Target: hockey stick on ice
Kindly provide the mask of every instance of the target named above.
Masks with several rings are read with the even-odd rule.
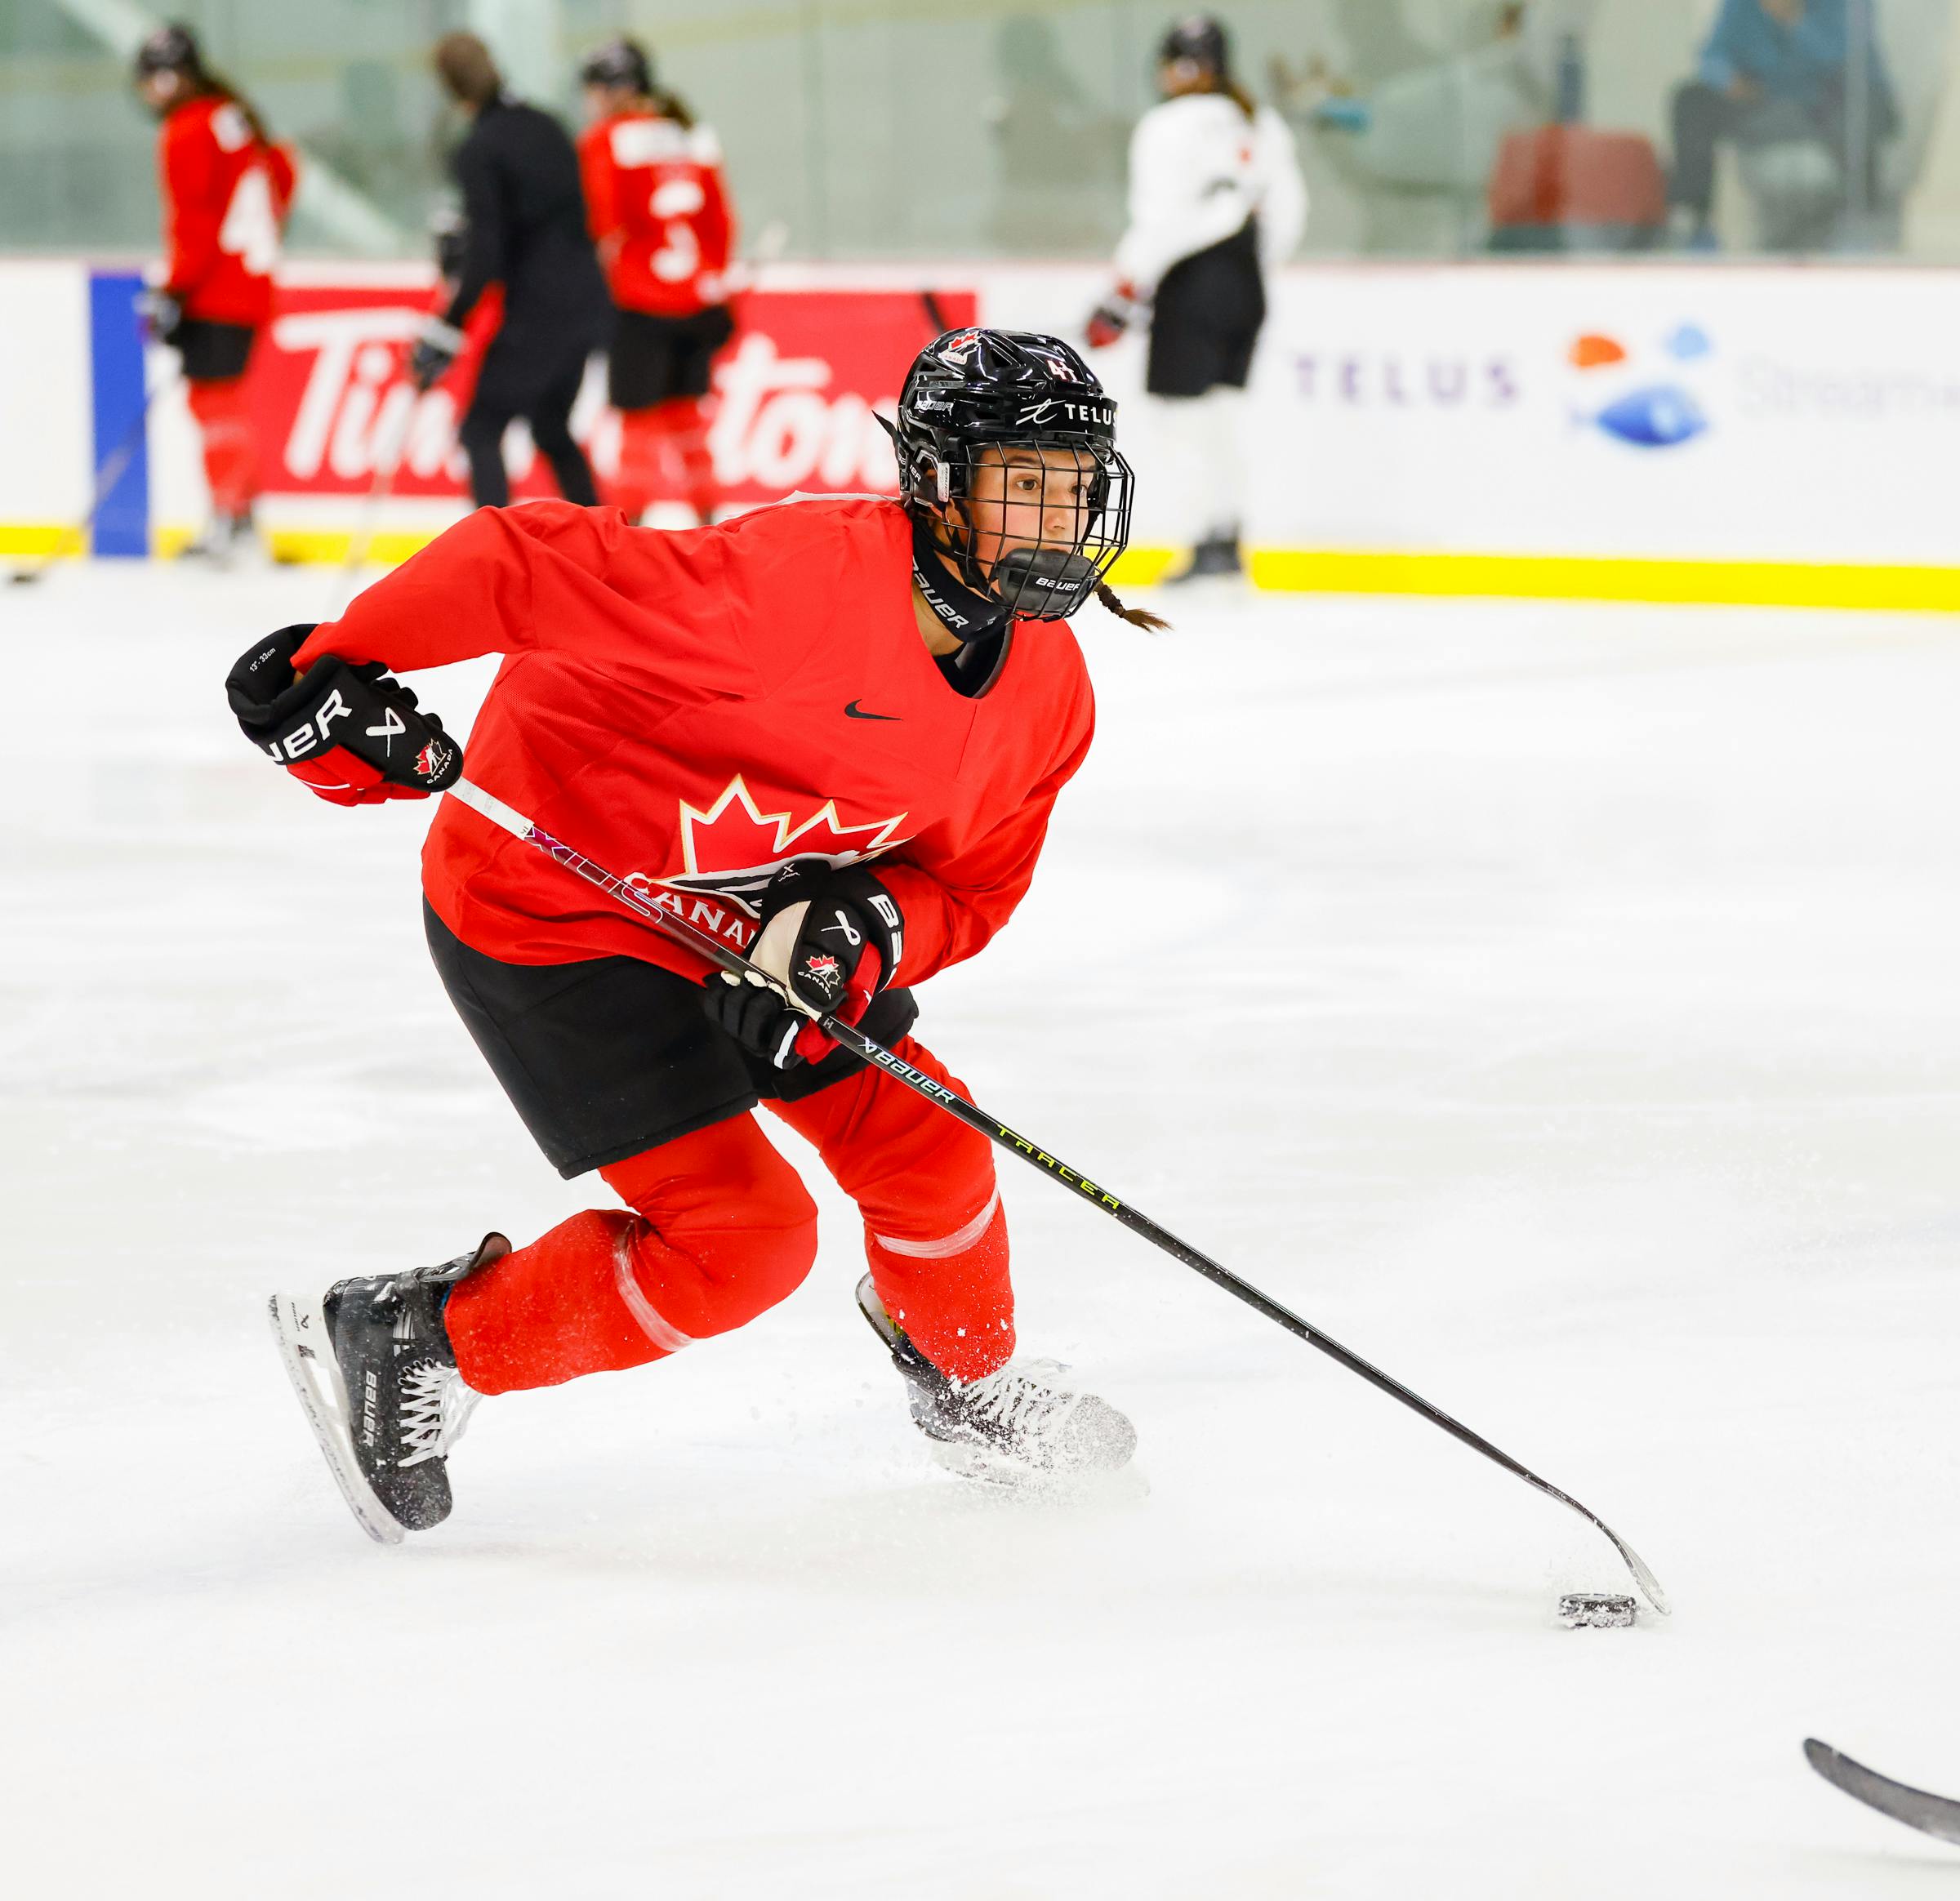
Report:
[[[410,403],[403,410],[400,430],[388,453],[380,461],[359,513],[341,566],[341,577],[343,584],[357,574],[373,541],[379,511],[389,496],[407,455],[408,446],[425,391],[416,389]]]
[[[146,393],[142,406],[122,438],[97,470],[90,501],[79,527],[82,553],[87,553],[97,517],[109,498],[124,477],[145,440],[149,417],[158,398],[181,381],[180,373],[173,372],[163,377]],[[28,585],[38,581],[64,557],[59,548],[33,567],[13,569],[7,577],[11,584]]]
[[[1087,1202],[1453,1436],[1586,1519],[1612,1543],[1650,1604],[1664,1614],[1670,1607],[1659,1580],[1637,1553],[1595,1513],[1469,1428],[1101,1186],[940,1083],[923,1074],[850,1025],[811,1012],[827,1035],[845,1048],[1067,1186]],[[579,853],[473,783],[465,779],[450,789],[450,795],[654,924],[719,969],[745,976],[753,970],[746,959],[635,887]]]
[[[1803,1743],[1805,1756],[1818,1774],[1842,1792],[1893,1819],[1949,1842],[1960,1845],[1960,1802],[1909,1787],[1875,1773],[1828,1744],[1811,1738]]]

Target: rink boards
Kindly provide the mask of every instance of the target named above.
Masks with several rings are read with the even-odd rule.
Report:
[[[1960,272],[1860,266],[1499,265],[1299,266],[1281,275],[1244,418],[1246,536],[1260,585],[1287,590],[1751,602],[1950,610],[1960,607],[1960,549],[1946,496],[1960,437],[1960,383],[1949,341],[1960,332]],[[719,372],[712,450],[731,500],[750,505],[794,492],[889,490],[892,463],[872,411],[889,407],[906,363],[943,316],[1075,334],[1103,284],[1100,266],[945,265],[898,267],[776,266],[762,272]],[[132,266],[41,259],[0,261],[0,553],[78,548],[96,483],[113,475],[91,541],[100,554],[170,554],[194,529],[205,507],[194,440],[167,352],[140,350],[131,305],[140,281]],[[337,561],[358,532],[380,559],[400,557],[457,518],[464,505],[452,425],[465,391],[441,387],[418,402],[402,376],[403,341],[433,296],[431,274],[417,267],[305,264],[287,268],[278,315],[254,366],[266,526],[282,555]],[[1141,477],[1129,580],[1161,573],[1214,505],[1140,399],[1142,343],[1133,337],[1097,359],[1124,408],[1122,435]],[[574,416],[603,479],[617,449],[596,365]],[[546,492],[521,429],[508,446],[520,494]],[[385,467],[395,471],[381,505],[364,499]]]

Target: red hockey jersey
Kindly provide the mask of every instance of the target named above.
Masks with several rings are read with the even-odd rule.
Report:
[[[191,318],[258,327],[270,318],[273,273],[296,182],[296,169],[288,148],[256,139],[243,111],[229,98],[205,94],[171,111],[160,129],[159,159],[168,256],[165,287]]]
[[[658,315],[685,316],[727,301],[726,276],[734,241],[734,221],[715,134],[706,127],[683,127],[673,119],[643,112],[613,114],[595,122],[581,136],[578,145],[589,227],[597,244],[613,301],[620,307]]]
[[[716,527],[675,533],[631,528],[619,512],[550,501],[475,512],[315,630],[295,657],[301,667],[328,653],[408,671],[495,652],[506,655],[467,742],[466,776],[506,804],[739,950],[752,942],[759,895],[776,869],[800,856],[868,861],[904,910],[906,946],[895,980],[913,983],[978,951],[1018,905],[1032,876],[1056,795],[1085,757],[1093,728],[1093,697],[1079,647],[1064,623],[1018,622],[989,689],[969,699],[947,683],[924,645],[912,608],[910,523],[895,501],[831,496],[767,506]],[[435,911],[466,944],[501,960],[537,965],[624,954],[699,977],[701,961],[467,806],[445,799],[424,847],[424,888]]]

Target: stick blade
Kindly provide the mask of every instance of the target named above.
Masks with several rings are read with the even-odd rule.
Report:
[[[1805,1756],[1816,1773],[1845,1793],[1887,1817],[1951,1844],[1960,1845],[1960,1801],[1921,1791],[1878,1774],[1829,1745],[1813,1738],[1803,1743]]]
[[[1655,1611],[1663,1615],[1671,1615],[1671,1605],[1666,1593],[1653,1571],[1632,1547],[1622,1543],[1622,1553],[1637,1585]]]

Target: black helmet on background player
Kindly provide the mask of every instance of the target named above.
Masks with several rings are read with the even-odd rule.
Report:
[[[194,35],[188,25],[173,22],[156,28],[141,42],[134,57],[134,71],[136,79],[145,79],[163,73],[176,73],[194,79],[202,79],[204,71],[201,51]]]
[[[1080,355],[1066,342],[1045,334],[971,327],[945,332],[914,359],[900,394],[893,434],[902,499],[915,524],[915,550],[922,536],[973,593],[995,606],[994,627],[1010,613],[1041,620],[1067,619],[1096,590],[1128,542],[1134,476],[1114,443],[1116,405]],[[968,505],[978,468],[1013,461],[1015,450],[1027,452],[1043,465],[1044,493],[1049,482],[1067,479],[1076,532],[1067,541],[1041,540],[1011,547],[986,568],[977,558],[978,533]],[[937,599],[924,590],[954,632],[969,640],[992,630],[984,621],[973,629]]]
[[[1159,47],[1159,64],[1170,65],[1187,62],[1221,79],[1229,70],[1229,48],[1225,29],[1221,22],[1212,16],[1192,16],[1176,22],[1169,29]]]
[[[626,88],[638,95],[652,96],[654,87],[653,62],[644,47],[633,39],[621,37],[603,46],[586,58],[579,72],[582,86]]]

